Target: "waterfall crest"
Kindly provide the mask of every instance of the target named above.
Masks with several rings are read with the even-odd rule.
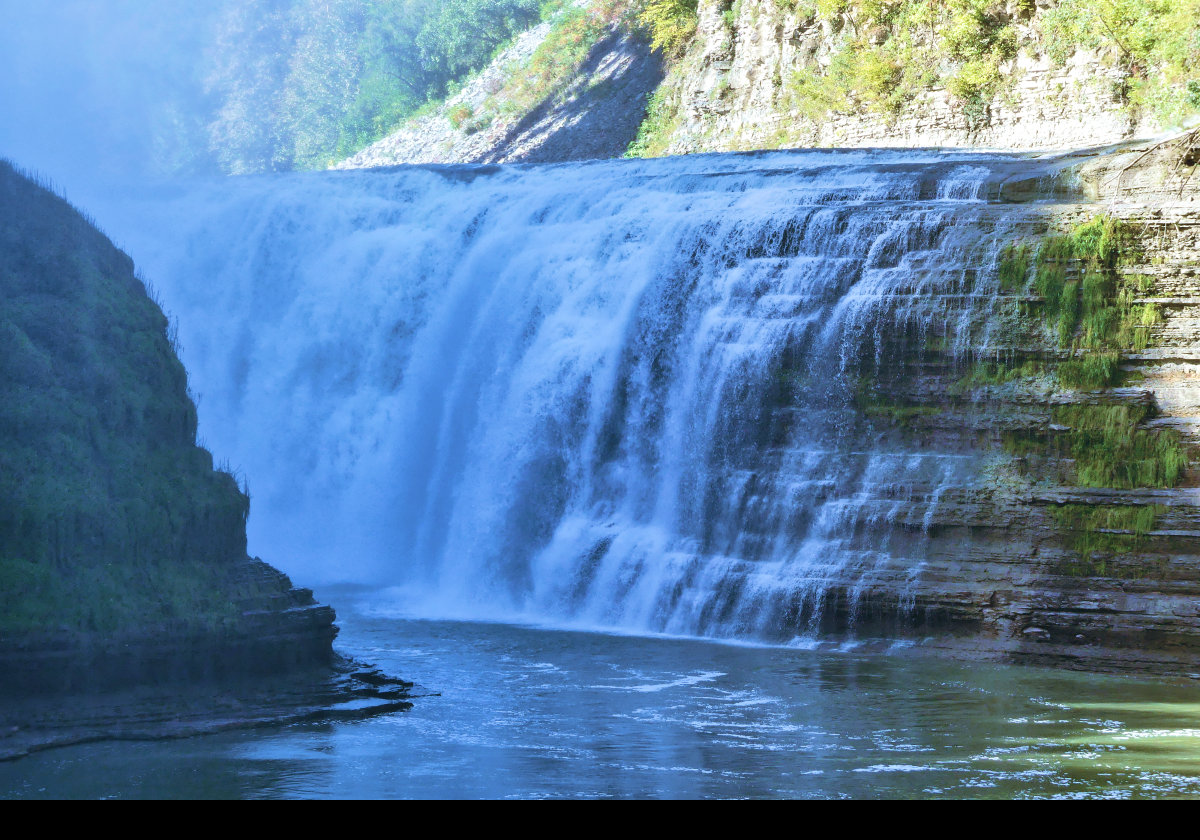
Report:
[[[1000,155],[878,152],[803,152],[538,167],[430,167],[237,179],[114,198],[101,214],[176,315],[207,445],[245,473],[252,493],[251,549],[308,578],[395,584],[419,595],[429,612],[514,616],[642,631],[791,640],[829,627],[828,595],[837,587],[853,621],[857,595],[879,579],[915,582],[921,575],[921,521],[910,521],[914,497],[933,504],[941,486],[966,481],[979,466],[970,452],[924,452],[871,420],[870,383],[894,359],[932,341],[963,355],[986,334],[987,322],[969,302],[995,294],[995,243],[1005,218],[988,199],[995,185],[1028,162]]]

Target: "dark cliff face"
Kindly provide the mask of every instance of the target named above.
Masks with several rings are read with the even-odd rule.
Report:
[[[187,376],[172,347],[167,319],[135,274],[131,260],[66,202],[0,161],[0,657],[10,669],[6,688],[19,687],[17,661],[36,661],[39,651],[55,649],[62,658],[84,643],[97,655],[135,639],[167,649],[176,641],[192,651],[255,640],[264,655],[272,637],[291,650],[279,660],[284,665],[330,656],[332,611],[312,604],[311,594],[246,555],[245,525],[250,500],[230,473],[213,469],[212,455],[196,444],[196,411],[187,389]],[[157,678],[154,665],[129,672],[139,678]],[[176,672],[188,676],[186,656]]]

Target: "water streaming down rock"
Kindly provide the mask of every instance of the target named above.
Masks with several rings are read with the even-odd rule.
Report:
[[[916,376],[921,346],[936,344],[962,355],[985,337],[989,302],[995,291],[996,242],[1021,220],[986,201],[995,184],[1030,164],[1017,157],[931,153],[811,152],[524,168],[419,168],[239,179],[116,199],[102,215],[152,277],[178,320],[208,445],[244,470],[252,488],[251,547],[308,578],[381,582],[409,586],[431,612],[534,616],[552,621],[674,633],[787,639],[829,629],[869,628],[871,615],[903,616],[921,582],[923,538],[940,487],[967,482],[980,464],[970,450],[926,452],[872,418],[902,416],[907,407],[881,403],[872,385],[882,377]],[[884,581],[892,604],[871,603]]]

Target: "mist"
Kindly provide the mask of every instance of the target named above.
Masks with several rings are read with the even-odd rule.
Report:
[[[427,102],[442,98],[453,85],[488,62],[495,48],[539,19],[538,0],[397,0],[370,3],[357,0],[217,0],[200,4],[146,0],[66,0],[43,4],[0,0],[6,26],[0,33],[0,70],[7,80],[0,94],[0,155],[50,178],[73,197],[114,180],[323,169],[385,135]]]
[[[212,104],[205,92],[201,71],[216,20],[227,3],[170,4],[145,0],[57,0],[51,4],[0,0],[5,26],[0,32],[0,70],[6,81],[0,89],[0,154],[25,168],[38,171],[71,192],[105,180],[213,170],[203,151],[204,116]]]

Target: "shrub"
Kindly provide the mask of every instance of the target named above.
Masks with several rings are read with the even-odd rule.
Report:
[[[698,20],[698,0],[647,0],[645,7],[638,16],[638,20],[650,33],[652,47],[661,50],[665,56],[674,58],[680,56],[694,35]]]

